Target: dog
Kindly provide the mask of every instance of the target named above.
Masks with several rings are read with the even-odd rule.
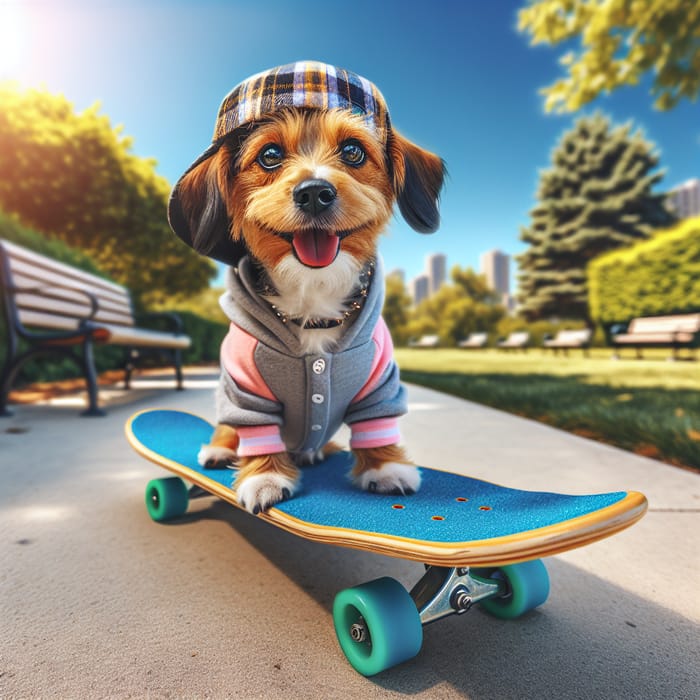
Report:
[[[171,193],[167,216],[175,233],[198,252],[228,264],[227,290],[220,302],[232,324],[221,348],[222,372],[217,394],[217,426],[210,443],[202,447],[198,459],[203,466],[236,465],[234,488],[240,503],[255,515],[294,495],[300,483],[299,466],[315,462],[339,448],[330,439],[343,422],[350,426],[354,464],[350,477],[359,488],[380,493],[413,493],[420,487],[420,474],[399,444],[398,417],[406,411],[405,395],[393,357],[391,337],[381,315],[383,300],[383,270],[376,246],[397,204],[406,222],[419,233],[433,233],[439,226],[439,197],[445,174],[443,159],[409,141],[393,129],[383,96],[371,82],[349,71],[317,62],[299,62],[260,73],[237,85],[221,103],[212,143],[179,180]]]

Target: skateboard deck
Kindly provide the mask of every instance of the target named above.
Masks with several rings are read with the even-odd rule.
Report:
[[[573,495],[518,490],[453,473],[421,467],[422,485],[418,492],[409,496],[369,493],[356,489],[348,479],[353,457],[346,451],[330,455],[323,463],[303,468],[301,486],[293,497],[257,516],[291,533],[315,541],[364,550],[441,567],[483,567],[507,565],[549,556],[597,541],[626,528],[642,517],[648,505],[644,496],[635,491],[582,495]],[[197,462],[197,452],[210,438],[214,427],[202,418],[189,413],[167,410],[148,410],[136,414],[126,424],[126,436],[137,453],[208,492],[240,508],[232,485],[236,472],[230,469],[202,469]]]

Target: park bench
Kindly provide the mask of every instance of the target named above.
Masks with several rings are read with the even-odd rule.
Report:
[[[627,327],[623,326],[614,326],[611,330],[611,341],[615,347],[634,347],[638,358],[642,358],[642,348],[661,347],[672,348],[672,357],[676,359],[681,348],[687,348],[694,349],[700,346],[700,313],[661,316],[653,317],[639,317],[632,320]]]
[[[49,353],[60,353],[78,363],[85,377],[88,391],[88,408],[83,415],[103,415],[98,405],[98,388],[93,346],[98,343],[125,347],[124,379],[126,388],[130,386],[131,373],[138,359],[143,355],[155,352],[167,355],[173,365],[178,389],[182,388],[181,352],[191,344],[190,338],[182,333],[182,321],[174,314],[147,314],[156,322],[170,326],[166,331],[137,327],[129,291],[122,286],[0,239],[0,278],[7,338],[4,363],[0,377],[0,415],[8,415],[7,402],[12,384],[22,365],[32,358]]]
[[[418,348],[435,348],[439,346],[439,335],[425,335],[417,340],[411,341],[409,343],[409,347]]]
[[[515,331],[517,332],[510,333],[508,337],[497,342],[497,347],[503,349],[527,349],[530,341],[530,334],[526,331]]]
[[[476,349],[485,347],[488,341],[488,334],[484,332],[471,333],[467,338],[458,343],[458,347],[468,349]]]
[[[545,337],[543,343],[543,347],[549,349],[553,349],[556,355],[559,350],[563,350],[564,354],[568,354],[568,349],[582,349],[584,355],[588,355],[588,350],[590,346],[592,338],[592,330],[587,328],[582,329],[571,329],[558,331],[555,337]]]

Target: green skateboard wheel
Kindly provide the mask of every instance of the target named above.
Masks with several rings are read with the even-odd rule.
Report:
[[[145,495],[146,507],[151,518],[158,523],[186,514],[189,500],[187,485],[178,477],[171,477],[152,480],[147,484]]]
[[[411,597],[404,587],[394,579],[385,577],[340,592],[335,599],[333,609],[334,625],[340,646],[350,664],[362,675],[371,676],[414,657],[420,650],[422,643],[422,626],[419,614]]]
[[[540,559],[511,565],[493,569],[485,569],[473,568],[470,572],[476,577],[484,579],[499,579],[505,582],[508,590],[504,596],[486,599],[481,602],[482,608],[492,615],[502,619],[514,619],[537,607],[545,602],[549,593],[549,578],[546,568]]]

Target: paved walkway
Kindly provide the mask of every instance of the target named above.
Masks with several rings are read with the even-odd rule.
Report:
[[[423,651],[415,660],[368,680],[352,671],[336,645],[330,610],[337,590],[386,574],[410,586],[422,573],[419,565],[301,540],[211,499],[195,502],[189,515],[171,526],[151,523],[142,502],[145,482],[161,471],[132,452],[123,436],[123,423],[134,410],[148,407],[183,408],[212,418],[214,375],[189,371],[186,392],[167,391],[168,380],[142,380],[128,397],[118,390],[102,391],[110,406],[106,419],[78,418],[75,403],[65,399],[57,406],[18,406],[15,417],[0,421],[0,698],[204,697],[235,698],[469,698],[695,699],[700,695],[700,479],[697,475],[480,406],[411,386],[411,411],[401,424],[406,444],[415,460],[522,488],[577,492],[635,489],[647,493],[651,511],[639,524],[612,538],[547,560],[553,588],[548,603],[519,621],[501,622],[476,611],[426,627]]]

